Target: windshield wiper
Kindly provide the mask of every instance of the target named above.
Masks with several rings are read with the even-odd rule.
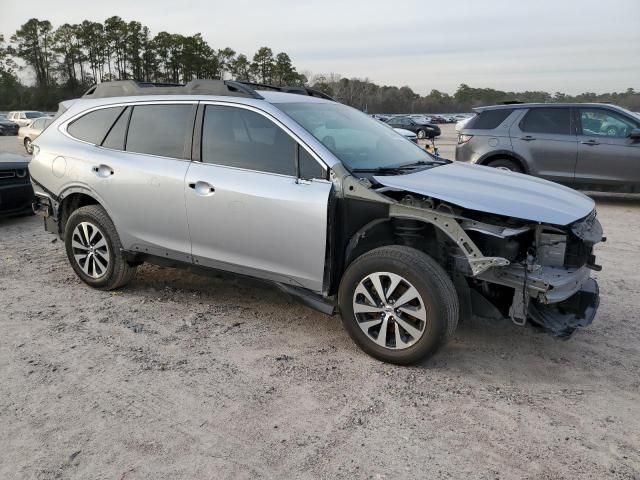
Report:
[[[378,167],[374,168],[364,168],[352,169],[351,171],[355,173],[388,173],[386,172],[392,173],[397,172],[403,170],[403,168],[401,167]]]
[[[391,173],[411,169],[422,166],[439,165],[447,162],[443,160],[433,160],[431,161],[419,161],[401,165],[384,167],[354,169],[352,169],[352,172],[361,173],[384,173],[389,172]]]

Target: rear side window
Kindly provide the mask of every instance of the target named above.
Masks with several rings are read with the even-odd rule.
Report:
[[[73,137],[83,141],[97,145],[101,143],[110,128],[125,107],[112,107],[93,111],[72,122],[67,128],[67,132]]]
[[[181,105],[149,105],[135,106],[131,115],[126,143],[126,151],[175,158],[184,158],[185,146],[187,138],[187,131],[191,129],[191,114],[193,106],[188,104]]]
[[[557,134],[564,135],[570,135],[571,131],[570,108],[534,108],[528,112],[520,123],[520,127],[522,131],[529,133]]]
[[[499,109],[495,110],[487,110],[481,112],[470,121],[466,128],[471,129],[488,130],[497,128],[513,111],[513,109]]]
[[[208,105],[205,111],[202,134],[202,162],[265,172],[295,176],[295,150],[297,143],[277,125],[262,115],[245,109],[222,106],[214,106]]]

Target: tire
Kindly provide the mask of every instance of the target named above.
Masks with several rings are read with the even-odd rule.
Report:
[[[29,138],[25,138],[24,142],[24,146],[27,153],[31,155],[32,153],[33,155],[33,147],[32,142]]]
[[[618,136],[618,131],[616,127],[608,127],[606,131],[606,135],[609,136],[614,137]]]
[[[70,263],[75,272],[81,280],[91,287],[102,290],[112,290],[125,285],[131,281],[135,275],[137,266],[129,265],[122,254],[122,246],[114,225],[105,210],[100,205],[89,205],[77,209],[69,217],[66,223],[64,235],[65,249]]]
[[[487,163],[487,166],[494,168],[520,173],[524,173],[522,166],[517,162],[513,160],[506,158],[498,158]]]
[[[374,249],[357,258],[347,269],[341,281],[338,297],[343,325],[356,344],[371,356],[383,361],[402,365],[411,364],[432,355],[452,337],[456,330],[459,314],[459,305],[457,293],[451,280],[439,264],[423,252],[404,246],[387,246]],[[377,276],[383,291],[381,302],[373,281]],[[381,328],[387,326],[385,337],[380,337]],[[369,298],[365,295],[363,290],[368,290]],[[407,325],[413,329],[404,329]]]
[[[426,134],[425,130],[418,130],[417,135],[418,139],[424,139],[426,138]]]

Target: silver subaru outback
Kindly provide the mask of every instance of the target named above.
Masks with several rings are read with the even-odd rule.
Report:
[[[474,314],[537,327],[562,338],[593,321],[600,295],[590,270],[598,270],[592,248],[604,238],[591,199],[566,187],[525,175],[438,159],[381,123],[316,91],[306,88],[276,87],[231,81],[197,80],[184,85],[159,86],[128,81],[97,84],[80,99],[63,102],[56,120],[34,141],[34,154],[29,169],[36,196],[34,210],[44,217],[45,228],[63,239],[69,262],[82,281],[97,289],[115,289],[129,282],[142,262],[194,269],[218,269],[270,281],[295,298],[327,314],[340,313],[346,330],[364,351],[384,361],[407,365],[431,354],[453,336],[458,322]]]

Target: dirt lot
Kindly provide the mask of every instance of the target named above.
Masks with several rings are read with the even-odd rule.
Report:
[[[432,359],[409,369],[383,364],[361,353],[344,332],[338,317],[326,317],[294,302],[269,286],[228,276],[200,277],[176,270],[144,266],[131,286],[117,292],[99,292],[82,285],[67,263],[61,242],[45,232],[36,216],[0,221],[0,479],[72,479],[371,478],[549,478],[640,478],[640,260],[640,198],[598,196],[598,208],[609,240],[596,251],[605,270],[597,274],[602,293],[601,309],[594,324],[565,342],[506,322],[490,322],[477,319],[461,325],[453,342]]]

